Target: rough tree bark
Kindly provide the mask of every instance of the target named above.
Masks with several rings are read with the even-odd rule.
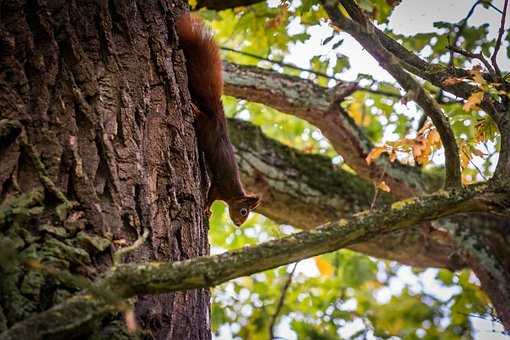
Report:
[[[59,303],[86,284],[61,274],[69,271],[94,278],[111,266],[112,259],[142,262],[157,260],[163,262],[131,267],[141,271],[132,278],[121,275],[115,284],[121,292],[139,279],[147,281],[123,297],[131,297],[139,293],[163,293],[191,287],[208,287],[229,278],[273,267],[306,255],[336,249],[338,245],[315,251],[302,244],[304,254],[292,253],[292,259],[279,258],[277,241],[259,247],[277,252],[279,261],[260,263],[260,254],[240,266],[236,254],[176,263],[173,275],[165,272],[174,267],[163,263],[207,254],[207,224],[202,217],[204,184],[196,148],[181,54],[175,50],[176,40],[173,24],[175,12],[184,6],[178,1],[79,2],[29,0],[4,2],[0,8],[0,332],[22,320],[4,336],[34,331],[30,321],[38,320],[37,336],[49,337],[53,334],[80,336],[95,328],[94,338],[109,338],[112,333],[122,337],[123,323],[111,318],[90,326],[89,315],[101,315],[119,307],[109,301],[98,303],[84,295]],[[236,76],[227,92],[238,97],[255,100],[272,98],[266,104],[299,116],[322,128],[334,146],[362,178],[334,169],[328,160],[314,155],[303,155],[267,139],[244,123],[231,124],[232,141],[236,144],[242,172],[249,189],[265,190],[265,199],[272,203],[260,206],[259,211],[276,220],[307,229],[366,208],[373,196],[372,185],[362,179],[379,178],[377,168],[368,168],[363,159],[370,146],[346,118],[331,110],[326,94],[310,85],[300,89],[313,91],[314,110],[295,110],[303,107],[283,85],[291,80],[280,76],[277,84],[256,77],[260,70],[231,67],[229,71]],[[419,228],[348,242],[337,235],[340,242],[362,252],[419,266],[438,266],[455,269],[467,266],[476,271],[506,326],[510,327],[508,276],[508,219],[498,219],[494,214],[474,217],[439,222],[425,237]],[[156,338],[209,338],[207,290],[194,290],[137,299],[136,308],[139,323]],[[386,173],[394,182],[394,196],[403,197],[435,185],[414,169],[397,166]],[[69,320],[80,320],[80,324],[54,323],[54,333],[45,333],[45,317],[52,314],[59,322],[71,304],[79,305],[84,298],[83,315],[69,315]],[[211,281],[208,266],[216,258],[231,260],[243,270],[225,277],[225,271],[236,267],[229,264]],[[198,6],[218,9],[258,2],[251,0],[199,1]],[[380,38],[384,46],[395,54],[405,54],[390,39]],[[472,88],[450,88],[452,92],[466,98]],[[407,71],[418,69],[416,60],[405,57]],[[42,271],[24,271],[17,261]],[[509,207],[506,195],[495,207]],[[148,236],[148,241],[140,247],[129,247]],[[430,78],[423,70],[421,77],[437,83],[441,78]],[[381,204],[392,202],[392,197],[381,195]],[[328,129],[328,119],[342,129]],[[178,284],[160,285],[164,277]],[[305,240],[321,231],[301,234]],[[183,273],[184,268],[196,272],[196,276]],[[47,313],[40,313],[55,304],[59,306]],[[311,213],[300,214],[304,205]],[[399,185],[400,172],[407,174]],[[405,221],[406,228],[416,222]],[[448,228],[453,238],[445,237]],[[274,84],[282,93],[271,88]]]
[[[124,261],[177,261],[208,254],[207,221],[203,216],[205,184],[197,150],[182,53],[176,49],[174,20],[178,11],[184,9],[185,1],[174,0],[148,1],[90,1],[15,0],[2,2],[0,10],[0,181],[1,194],[0,239],[4,249],[14,248],[21,253],[21,260],[40,264],[43,268],[66,270],[93,278],[112,265],[112,254],[148,234],[147,242],[118,258]],[[142,329],[156,339],[177,338],[208,339],[211,335],[209,323],[209,293],[206,288],[140,298],[135,305],[136,316]],[[64,299],[77,289],[71,282],[63,282],[46,275],[9,264],[0,253],[0,332],[33,314],[45,310]],[[112,319],[96,325],[94,336],[107,338],[111,334],[122,332],[123,323]]]

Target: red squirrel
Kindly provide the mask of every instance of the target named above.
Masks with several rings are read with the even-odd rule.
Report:
[[[244,191],[240,178],[238,166],[235,159],[234,150],[229,138],[227,130],[227,124],[221,100],[223,86],[222,65],[219,49],[210,32],[198,18],[186,13],[179,17],[176,25],[180,46],[184,53],[188,77],[188,86],[193,103],[198,109],[196,120],[196,130],[199,148],[204,154],[211,183],[207,197],[207,207],[208,211],[214,200],[222,200],[228,204],[230,217],[236,226],[240,226],[247,220],[250,211],[257,207],[260,201],[259,196],[248,194]]]

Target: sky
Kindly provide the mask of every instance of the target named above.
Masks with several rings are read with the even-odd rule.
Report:
[[[354,80],[360,72],[370,74],[376,79],[389,81],[393,80],[389,74],[379,66],[377,62],[353,39],[344,32],[344,43],[335,51],[330,51],[328,46],[322,46],[322,40],[331,35],[332,29],[325,23],[320,27],[310,29],[311,39],[307,42],[294,45],[290,47],[290,52],[284,61],[305,68],[310,68],[309,60],[312,56],[320,54],[334,54],[339,52],[349,57],[351,68],[346,72],[342,73],[341,78],[347,80]],[[456,22],[464,18],[475,1],[471,0],[402,0],[401,4],[397,6],[389,20],[389,27],[399,34],[410,35],[434,31],[433,22],[438,21]],[[422,289],[428,293],[447,299],[453,292],[441,287],[435,279],[435,269],[429,269],[419,276],[414,275],[409,267],[403,266],[398,273],[398,277],[390,286],[387,291],[381,293],[379,297],[383,302],[393,294],[398,294],[406,284]],[[475,26],[485,23],[490,23],[489,38],[495,37],[500,23],[500,14],[492,9],[487,9],[479,5],[467,24]],[[484,340],[509,340],[510,336],[501,335],[502,327],[487,320],[472,318],[473,324],[476,330],[475,339]],[[290,328],[290,320],[283,319],[276,333],[286,339],[296,339],[295,335]],[[318,275],[313,259],[302,261],[298,267],[298,272],[305,273],[309,275]],[[506,41],[498,60],[501,69],[510,71],[510,63],[504,50],[506,46]],[[343,337],[355,333],[362,325],[353,323],[339,331]],[[502,8],[504,0],[493,0],[495,7]],[[290,30],[301,31],[300,24],[296,23],[290,26]],[[218,339],[228,338],[228,330],[224,330]],[[278,4],[280,0],[269,0],[270,3]],[[505,27],[509,27],[510,18]]]
[[[389,21],[389,27],[399,34],[409,35],[434,31],[433,22],[440,21],[457,22],[466,16],[474,1],[464,0],[403,0],[401,4],[395,8]],[[368,73],[380,80],[392,80],[391,76],[379,66],[377,62],[352,38],[344,33],[344,43],[335,51],[330,51],[328,46],[322,46],[322,41],[331,34],[332,30],[327,24],[308,31],[312,36],[310,41],[292,46],[289,54],[285,61],[304,67],[309,67],[309,60],[314,55],[340,52],[350,57],[351,70],[341,75],[344,80],[354,80],[359,73]],[[483,23],[489,23],[490,38],[495,37],[499,28],[500,18],[499,13],[492,9],[486,9],[478,5],[475,12],[468,22],[469,25],[479,25]],[[498,60],[500,67],[505,70],[510,70],[510,62],[504,53],[500,53]],[[492,1],[496,7],[502,8],[503,0]],[[301,29],[297,24],[290,29]],[[510,21],[509,15],[506,22]]]

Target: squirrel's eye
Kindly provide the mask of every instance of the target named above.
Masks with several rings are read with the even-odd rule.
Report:
[[[240,211],[240,213],[243,217],[248,215],[248,210],[245,208],[241,208]]]

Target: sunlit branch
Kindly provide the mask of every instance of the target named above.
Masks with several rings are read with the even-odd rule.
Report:
[[[408,98],[414,100],[424,111],[431,119],[439,134],[445,150],[446,165],[445,186],[449,188],[457,187],[461,187],[461,172],[459,154],[455,136],[447,119],[438,103],[434,100],[414,78],[404,70],[396,57],[382,46],[376,34],[374,34],[373,27],[365,16],[361,13],[358,22],[346,18],[337,7],[338,1],[329,1],[323,0],[324,6],[329,15],[331,20],[334,25],[352,35],[380,64],[385,69],[390,73],[407,92]],[[342,3],[351,3],[351,0],[347,0]]]
[[[328,79],[343,83],[347,82],[337,77],[329,75],[326,73],[305,68],[304,68],[288,63],[282,61],[274,60],[254,54],[247,52],[241,51],[227,47],[221,47],[222,50],[231,52],[250,57],[259,60],[267,61],[267,62],[281,66],[305,72]],[[402,97],[400,94],[393,92],[375,89],[368,87],[357,86],[357,90],[370,93],[377,94],[393,98],[401,99]]]
[[[111,291],[121,298],[127,299],[138,295],[167,293],[182,290],[204,287],[212,287],[235,278],[249,275],[329,252],[391,232],[458,213],[487,211],[489,207],[484,199],[483,186],[478,186],[455,193],[445,192],[401,202],[388,209],[356,214],[349,220],[336,221],[307,232],[301,232],[279,239],[214,256],[199,257],[179,262],[155,262],[138,264],[134,263],[115,266],[96,283],[97,288],[107,291]],[[98,300],[96,296],[85,294],[74,297],[46,311],[21,321],[0,335],[0,340],[15,339],[31,339],[60,338],[71,335],[77,337],[83,326],[117,309],[107,301]]]
[[[328,139],[332,146],[343,158],[345,162],[363,178],[371,180],[384,180],[391,188],[393,194],[400,198],[412,196],[417,192],[421,192],[418,170],[406,172],[405,178],[400,177],[402,165],[397,162],[391,163],[387,161],[387,170],[384,174],[384,159],[377,163],[367,164],[365,159],[373,145],[360,129],[337,102],[336,93],[328,93],[328,89],[317,85],[311,81],[251,66],[241,66],[228,63],[224,65],[225,94],[238,98],[260,103],[274,108],[282,112],[290,114],[305,120],[320,129],[323,135]],[[344,83],[349,87],[354,83]],[[408,183],[418,183],[412,187]]]

